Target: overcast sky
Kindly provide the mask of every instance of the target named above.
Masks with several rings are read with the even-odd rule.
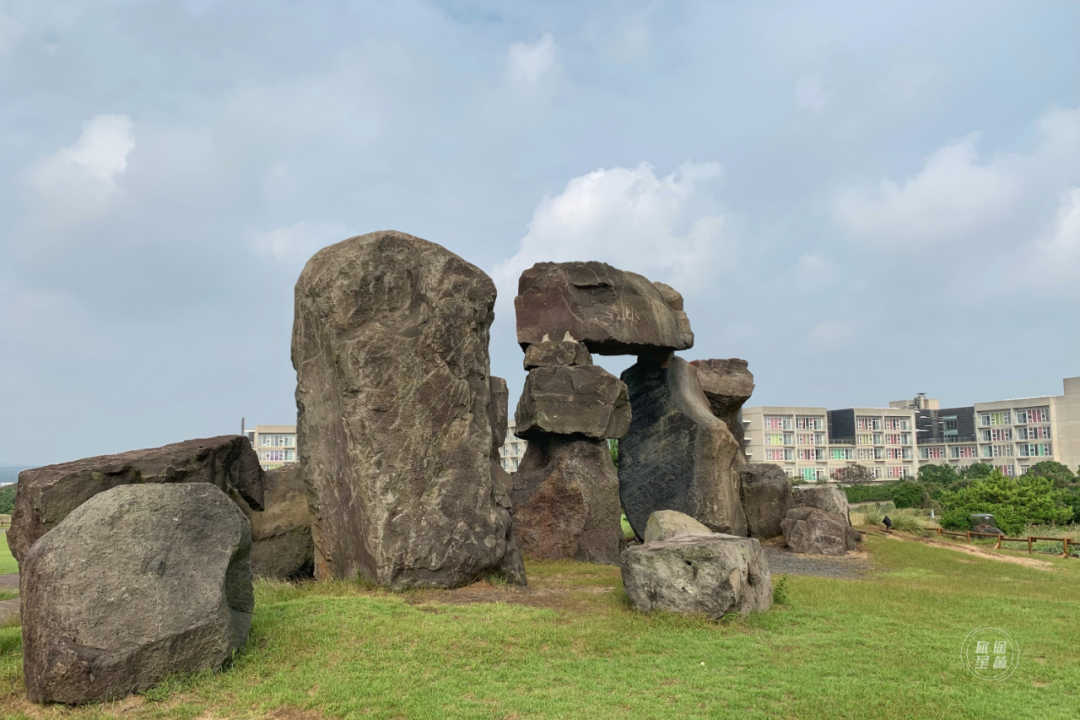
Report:
[[[950,405],[1061,392],[1061,378],[1080,374],[1080,1],[732,2],[214,2],[0,0],[0,464],[44,464],[239,430],[241,415],[250,425],[295,422],[294,375],[289,358],[293,285],[307,257],[326,244],[378,229],[398,229],[440,243],[493,275],[501,293],[492,338],[492,372],[507,377],[516,399],[524,377],[513,331],[513,297],[519,272],[538,260],[601,260],[670,283],[684,294],[697,345],[684,357],[746,357],[758,383],[751,405],[877,406],[924,391]]]

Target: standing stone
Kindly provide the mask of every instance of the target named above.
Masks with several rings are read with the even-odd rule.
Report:
[[[572,559],[600,563],[618,563],[619,546],[622,535],[620,522],[619,481],[605,441],[573,436],[543,434],[530,441],[521,464],[514,476],[514,530],[520,549],[529,556],[546,559]]]
[[[523,349],[542,342],[545,337],[562,338],[567,334],[587,347],[589,351],[603,355],[634,354],[691,348],[694,338],[679,293],[662,283],[653,283],[641,275],[620,270],[600,262],[548,263],[537,263],[520,276],[518,295],[515,299],[518,341]]]
[[[70,513],[65,520],[35,543],[22,559],[20,589],[25,683],[31,701],[76,704],[104,701],[147,689],[170,674],[220,669],[246,641],[255,604],[249,565],[250,527],[242,512],[223,492],[207,483],[125,485],[97,494]]]
[[[681,534],[669,540],[632,546],[622,553],[621,562],[624,587],[634,607],[641,612],[659,610],[676,613],[702,614],[715,619],[736,612],[743,614],[768,610],[772,603],[772,584],[767,560],[758,540],[721,534],[703,535]]]
[[[580,434],[593,439],[621,438],[629,429],[631,414],[626,385],[599,365],[570,367],[538,367],[529,372],[515,416],[516,435],[531,442],[541,434]]]
[[[747,361],[740,359],[721,359],[695,360],[690,363],[695,369],[700,384],[714,415],[725,422],[742,450],[744,438],[744,429],[738,417],[742,407],[751,396],[755,386],[753,376],[749,371]]]
[[[846,524],[850,526],[849,504],[846,494],[838,487],[831,485],[815,485],[811,486],[797,486],[792,489],[792,499],[795,507],[813,507],[834,514],[844,520]]]
[[[490,376],[491,397],[488,408],[492,437],[490,456],[490,464],[495,502],[508,512],[512,514],[512,503],[513,481],[511,475],[502,467],[500,451],[507,434],[509,393],[505,378]],[[505,579],[508,583],[521,586],[527,585],[527,581],[522,553],[518,547],[511,524],[507,526],[507,549],[500,564],[495,570],[495,574]]]
[[[251,553],[251,571],[254,576],[287,579],[313,575],[314,547],[312,536],[311,519],[305,485],[299,464],[290,464],[264,472],[265,495],[263,512],[252,509],[241,499],[234,498],[251,523],[252,546]]]
[[[95,457],[23,471],[19,476],[12,522],[6,536],[13,555],[20,563],[35,541],[56,526],[75,509],[99,493],[121,485],[149,483],[209,483],[224,491],[237,494],[252,508],[263,508],[263,473],[256,453],[246,437],[230,435],[181,442],[157,448],[131,451],[113,455]]]
[[[632,411],[630,430],[620,442],[619,470],[620,494],[627,519],[637,535],[642,538],[649,515],[658,510],[676,510],[695,518],[713,531],[745,537],[748,529],[739,496],[740,447],[725,424],[713,415],[702,391],[694,368],[681,358],[670,355],[644,356],[621,375],[628,387]]]
[[[793,505],[791,482],[782,468],[774,464],[755,463],[742,466],[740,489],[742,505],[747,522],[748,533],[751,537],[766,538],[779,537],[782,533],[781,523]]]
[[[846,552],[855,550],[858,536],[854,529],[836,514],[811,507],[795,507],[790,510],[781,524],[786,543],[795,552],[800,553],[844,556]]]
[[[478,268],[436,244],[393,230],[355,237],[320,250],[306,265],[296,285],[292,359],[297,372],[298,448],[312,511],[316,578],[364,578],[392,588],[462,586],[499,570],[508,551],[510,512],[498,502],[492,468],[488,340],[496,292],[493,281]]]

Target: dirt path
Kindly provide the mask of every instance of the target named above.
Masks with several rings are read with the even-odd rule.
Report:
[[[883,533],[876,533],[891,540],[917,542],[929,546],[947,549],[1001,562],[1015,564],[1042,570],[1049,570],[1053,568],[1053,563],[1033,558],[1018,557],[972,545],[949,541],[925,538],[899,533],[891,533],[887,535]]]
[[[0,622],[3,622],[13,615],[18,614],[20,606],[20,600],[17,598],[0,601]],[[11,591],[18,592],[19,588],[19,577],[18,573],[0,575],[0,591]]]
[[[868,561],[866,553],[851,553],[842,557],[818,555],[798,554],[788,549],[773,545],[763,544],[771,573],[774,577],[787,574],[816,576],[843,579],[858,579],[872,573],[872,566]]]

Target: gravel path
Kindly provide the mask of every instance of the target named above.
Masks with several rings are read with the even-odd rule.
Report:
[[[768,560],[770,572],[774,577],[787,574],[798,575],[807,575],[843,579],[857,579],[869,574],[872,570],[872,566],[864,557],[852,556],[838,557],[798,554],[784,548],[767,545],[763,547]]]

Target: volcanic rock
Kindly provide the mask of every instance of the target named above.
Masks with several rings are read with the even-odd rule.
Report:
[[[97,494],[72,511],[66,519],[37,541],[22,558],[20,588],[25,682],[30,700],[75,705],[102,701],[145,690],[170,674],[220,669],[246,641],[255,602],[249,565],[250,527],[241,510],[221,491],[207,483],[125,485]]]
[[[643,613],[657,610],[688,614],[702,614],[715,619],[736,612],[743,614],[768,610],[772,603],[772,584],[766,556],[757,540],[722,534],[702,535],[681,534],[665,542],[652,542],[627,548],[621,555],[622,576],[626,592],[635,608]]]
[[[792,498],[794,507],[811,507],[832,513],[843,519],[846,524],[850,526],[849,505],[846,494],[838,487],[831,485],[809,485],[805,486],[797,486],[792,489]]]
[[[266,471],[264,477],[264,511],[251,509],[242,499],[234,498],[251,523],[252,546],[250,556],[253,576],[286,579],[312,575],[314,547],[311,528],[312,522],[305,485],[299,464],[291,464]]]
[[[667,541],[680,534],[700,534],[708,535],[713,534],[711,530],[689,516],[673,510],[660,510],[653,513],[649,516],[644,534],[643,541],[646,543]]]
[[[522,348],[542,342],[545,336],[562,337],[567,333],[594,353],[604,355],[637,354],[660,351],[689,349],[693,344],[693,335],[679,294],[668,286],[648,281],[645,277],[597,262],[570,262],[566,263],[538,263],[521,275],[515,301],[518,341]]]
[[[625,384],[599,365],[566,367],[538,367],[529,372],[515,415],[516,436],[532,441],[542,434],[580,434],[593,439],[620,438],[629,429],[631,411]]]
[[[747,522],[747,529],[751,537],[766,538],[779,537],[782,533],[781,523],[793,505],[791,482],[782,468],[773,464],[755,463],[742,466],[740,489],[742,505]]]
[[[543,341],[526,347],[523,363],[525,371],[540,367],[555,367],[588,366],[593,364],[591,355],[586,347],[582,344],[572,340],[553,341],[549,340]]]
[[[748,528],[739,497],[740,448],[725,423],[713,415],[702,391],[694,368],[681,358],[669,356],[643,356],[621,375],[628,387],[632,411],[630,430],[620,442],[619,451],[620,496],[629,523],[639,537],[643,536],[648,518],[656,510],[675,510],[690,515],[713,531],[745,536]]]
[[[797,507],[790,509],[781,524],[786,543],[794,551],[798,553],[829,555],[841,555],[856,549],[857,535],[854,529],[836,514],[811,507]]]
[[[88,458],[67,463],[26,470],[20,473],[11,525],[6,536],[13,555],[20,562],[35,541],[60,523],[68,514],[97,494],[121,485],[151,483],[209,483],[227,492],[238,494],[251,508],[263,508],[263,473],[256,453],[247,438],[235,434],[204,439],[194,439],[161,447]]]
[[[525,554],[543,559],[573,559],[601,563],[618,563],[621,533],[618,477],[605,442],[576,436],[541,435],[529,443],[521,464],[513,477],[513,496],[514,530],[518,545]]]
[[[690,361],[697,373],[700,384],[714,415],[725,422],[742,449],[744,429],[738,418],[739,413],[745,402],[751,397],[754,387],[753,375],[749,372],[747,361],[739,359],[710,359]]]
[[[498,502],[493,469],[488,342],[496,293],[493,281],[483,271],[438,245],[394,230],[355,237],[325,248],[309,260],[296,285],[292,359],[297,372],[298,446],[313,516],[316,578],[364,578],[392,588],[461,586],[499,571],[509,547],[511,513]]]

